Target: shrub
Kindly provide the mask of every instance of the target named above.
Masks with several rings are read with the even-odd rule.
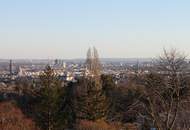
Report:
[[[35,123],[30,119],[26,117],[25,116],[19,108],[14,104],[12,103],[14,102],[3,102],[1,103],[0,104],[0,130],[39,130],[35,125]]]
[[[94,122],[85,120],[81,120],[81,122],[80,120],[77,126],[76,125],[77,130],[125,130],[123,129],[122,129],[121,125],[117,123],[111,124],[106,123],[106,122],[101,120]]]

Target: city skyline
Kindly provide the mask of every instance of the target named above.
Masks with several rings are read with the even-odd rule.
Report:
[[[186,0],[179,1],[175,0],[164,0],[156,1],[146,0],[142,1],[140,0],[131,1],[127,0],[98,0],[94,1],[82,0],[78,1],[58,0],[53,1],[47,0],[43,0],[39,1],[35,0],[31,1],[17,0],[17,1],[10,0],[6,1],[0,1],[0,59],[53,59],[58,58],[62,59],[85,58],[89,47],[94,46],[97,48],[102,58],[150,58],[158,56],[162,52],[163,48],[176,48],[188,55],[190,54],[190,38],[188,35],[190,32],[190,8],[189,10],[190,2]]]

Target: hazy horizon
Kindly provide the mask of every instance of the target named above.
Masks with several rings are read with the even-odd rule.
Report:
[[[187,35],[190,34],[190,1],[186,0],[161,0],[157,1],[147,0],[136,0],[132,1],[128,0],[97,0],[93,1],[85,0],[39,0],[28,1],[24,0],[8,0],[6,1],[0,1],[0,59],[56,59],[54,58],[66,59],[85,58],[87,49],[92,46],[94,46],[99,50],[100,57],[105,58],[153,58],[159,55],[162,51],[163,47],[169,48],[171,47],[176,48],[188,55],[190,51],[190,37]]]

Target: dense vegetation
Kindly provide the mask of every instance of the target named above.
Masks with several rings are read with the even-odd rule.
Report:
[[[186,130],[190,128],[189,123],[189,90],[190,86],[189,79],[189,75],[187,67],[186,58],[175,50],[169,52],[165,51],[163,55],[157,60],[153,70],[148,74],[137,73],[133,75],[129,75],[125,84],[116,84],[112,75],[101,75],[101,67],[96,49],[93,52],[89,49],[87,56],[86,65],[90,75],[82,77],[75,83],[62,84],[62,82],[51,67],[47,66],[43,73],[39,76],[39,81],[33,84],[30,84],[26,82],[19,82],[17,85],[17,89],[18,93],[11,100],[5,101],[1,101],[0,106],[0,130],[64,130],[68,129],[75,130],[118,130],[122,129],[127,130],[148,130],[151,128],[156,128],[159,130]]]

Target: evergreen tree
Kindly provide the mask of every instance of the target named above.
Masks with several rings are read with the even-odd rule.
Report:
[[[61,83],[58,78],[55,74],[53,70],[50,66],[47,66],[45,70],[40,76],[40,85],[39,98],[39,102],[36,107],[37,119],[41,128],[45,130],[59,130],[64,128],[64,124],[63,121],[64,119],[62,115],[61,111],[63,100],[63,88],[61,87]]]
[[[107,114],[107,100],[105,95],[102,90],[103,89],[97,89],[96,87],[96,83],[94,79],[84,79],[83,85],[82,86],[86,88],[85,90],[81,91],[79,96],[78,99],[78,118],[81,119],[89,120],[94,121],[101,119],[105,119]]]
[[[104,91],[103,93],[101,78],[101,65],[98,54],[97,50],[94,48],[92,53],[91,49],[88,50],[87,54],[86,67],[90,74],[85,77],[80,85],[81,88],[79,94],[77,104],[78,104],[77,109],[78,107],[78,117],[81,119],[91,120],[94,121],[96,120],[105,118],[107,113],[107,101]]]
[[[113,92],[116,87],[116,85],[114,79],[112,75],[103,75],[101,76],[102,84],[102,88],[106,95],[106,96],[111,97]]]
[[[75,84],[71,82],[72,83],[70,83],[66,86],[64,88],[64,100],[61,111],[63,114],[64,119],[64,123],[66,127],[67,128],[72,129],[76,126],[74,126],[76,122],[76,115],[75,104],[76,106],[75,101],[76,101],[75,97],[76,97],[74,92]]]

